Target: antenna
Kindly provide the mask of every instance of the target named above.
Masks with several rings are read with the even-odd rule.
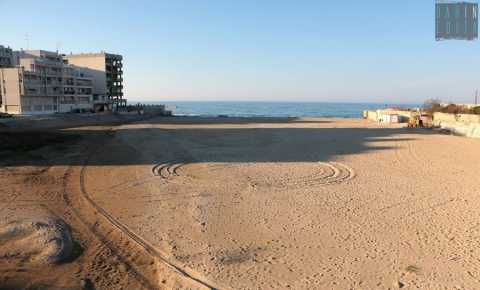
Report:
[[[29,35],[27,32],[25,35],[26,45],[27,43],[26,47],[26,50],[29,50]]]

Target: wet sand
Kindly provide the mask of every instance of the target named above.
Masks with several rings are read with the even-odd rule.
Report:
[[[128,125],[71,129],[69,133],[82,135],[81,141],[66,146],[68,151],[61,154],[50,148],[40,149],[51,155],[46,173],[55,177],[64,169],[63,192],[53,206],[72,226],[77,239],[84,241],[84,254],[66,266],[73,267],[71,280],[90,276],[97,289],[145,288],[180,289],[427,289],[475,289],[480,287],[480,268],[478,243],[480,207],[478,173],[480,169],[480,140],[438,134],[429,130],[404,128],[400,125],[380,125],[361,120],[311,119],[157,118]],[[103,258],[111,276],[102,276],[102,266],[95,266],[95,250],[104,250],[115,263]],[[27,158],[7,167],[13,170],[39,167]],[[45,188],[51,180],[35,180]],[[26,189],[25,183],[16,182],[17,190]],[[21,202],[7,199],[11,207]]]

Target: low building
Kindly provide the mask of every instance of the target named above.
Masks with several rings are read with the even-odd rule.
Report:
[[[11,48],[0,45],[0,68],[8,67],[12,67],[13,65],[13,52]]]
[[[41,50],[33,50],[31,51],[20,51],[15,53],[15,61],[17,65],[14,67],[0,68],[0,112],[12,114],[50,114],[60,112],[68,112],[80,110],[93,110],[93,81],[88,71],[66,63],[58,53]]]
[[[382,123],[408,123],[410,119],[416,117],[414,116],[419,116],[420,113],[418,109],[413,110],[396,108],[390,108],[386,109],[381,109],[373,111],[369,110],[363,112],[363,117],[369,120]]]
[[[123,98],[123,69],[122,56],[120,55],[102,52],[100,53],[88,53],[64,55],[64,59],[68,61],[68,63],[87,70],[93,77],[93,97],[97,107],[98,106],[106,102],[114,108],[125,107],[126,105],[126,99]]]

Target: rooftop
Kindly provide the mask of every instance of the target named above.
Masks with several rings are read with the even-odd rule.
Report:
[[[43,56],[56,57],[60,57],[60,54],[57,52],[48,51],[44,50],[21,50],[20,53],[36,56],[40,56],[39,57]]]
[[[63,56],[67,58],[84,57],[103,57],[114,58],[118,58],[122,59],[122,57],[121,55],[108,53],[101,51],[103,52],[93,53],[82,53],[74,54],[71,53],[69,54]]]

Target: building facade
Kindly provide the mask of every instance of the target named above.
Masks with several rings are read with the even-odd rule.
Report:
[[[59,53],[40,50],[33,50],[31,51],[20,51],[14,53],[14,62],[17,66],[0,68],[0,112],[12,114],[50,114],[60,112],[70,112],[80,110],[93,110],[93,80],[86,70],[67,64]]]
[[[126,106],[126,101],[123,97],[123,59],[121,55],[105,53],[104,51],[100,53],[72,54],[63,56],[69,63],[78,67],[88,70],[93,77],[93,94],[94,102],[101,103],[106,101],[106,102],[115,108]]]
[[[14,63],[13,62],[13,52],[11,48],[0,45],[0,68],[7,67],[12,67]]]

